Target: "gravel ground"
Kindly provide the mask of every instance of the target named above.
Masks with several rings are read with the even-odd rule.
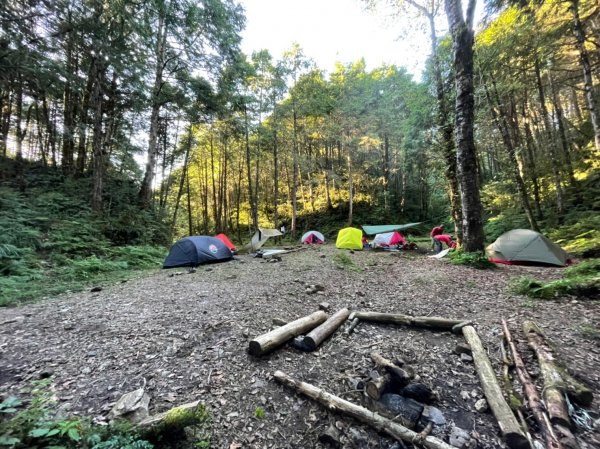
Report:
[[[181,270],[161,271],[149,277],[103,288],[100,292],[70,294],[22,307],[0,309],[0,397],[15,393],[35,379],[52,375],[53,384],[62,412],[90,416],[101,423],[120,396],[145,384],[151,399],[151,414],[198,399],[205,402],[212,416],[212,448],[322,448],[319,435],[332,424],[341,430],[342,448],[389,448],[392,440],[345,416],[328,412],[319,405],[288,390],[273,381],[272,374],[276,369],[360,404],[363,395],[355,390],[356,379],[366,379],[373,367],[368,354],[376,350],[391,360],[399,356],[414,368],[419,380],[433,388],[439,397],[435,403],[449,423],[435,432],[444,439],[454,425],[468,431],[479,448],[503,448],[493,415],[474,411],[474,403],[483,396],[472,362],[462,359],[452,350],[463,338],[452,334],[391,325],[360,323],[351,336],[338,331],[314,353],[303,353],[287,345],[260,359],[247,354],[248,340],[273,328],[274,317],[289,321],[316,311],[321,303],[328,303],[330,313],[342,308],[473,320],[496,368],[500,372],[500,320],[505,317],[534,376],[539,372],[519,330],[523,319],[535,319],[558,348],[557,353],[568,366],[597,391],[600,386],[600,349],[590,330],[599,329],[600,303],[565,297],[552,301],[535,301],[511,294],[507,288],[511,278],[525,274],[548,279],[560,277],[561,269],[509,266],[480,271],[428,258],[423,252],[343,252],[352,262],[340,269],[338,252],[332,245],[305,248],[281,257],[282,261],[272,263],[245,255],[232,262],[205,266],[190,274]],[[590,410],[596,430],[577,432],[581,449],[600,448],[598,399]],[[325,290],[314,294],[306,293],[309,284],[320,284]],[[257,408],[264,410],[264,418],[257,417]]]

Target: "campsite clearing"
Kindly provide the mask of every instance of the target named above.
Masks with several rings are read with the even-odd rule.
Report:
[[[505,317],[528,365],[534,358],[520,329],[525,318],[535,320],[558,347],[557,354],[598,392],[600,388],[600,353],[597,336],[583,331],[599,325],[600,303],[566,296],[552,301],[535,301],[509,293],[510,279],[525,274],[548,280],[559,278],[563,269],[504,265],[495,270],[481,271],[428,258],[425,252],[392,253],[371,251],[345,252],[352,266],[341,270],[333,258],[338,251],[331,245],[318,245],[281,256],[281,263],[241,255],[232,262],[200,266],[195,273],[188,274],[185,269],[160,271],[152,276],[90,292],[67,295],[44,302],[0,310],[0,395],[14,394],[40,377],[53,376],[54,389],[62,410],[103,420],[116,401],[124,394],[146,384],[152,414],[196,399],[205,402],[212,415],[212,448],[322,448],[318,438],[332,426],[339,428],[348,448],[389,448],[392,440],[347,417],[332,413],[276,383],[272,375],[278,370],[360,405],[355,380],[366,377],[373,364],[369,355],[375,351],[390,359],[401,358],[413,367],[421,382],[430,385],[440,398],[435,404],[449,423],[472,433],[481,448],[503,448],[493,415],[475,411],[475,403],[484,396],[471,360],[455,352],[463,338],[448,332],[361,321],[350,335],[339,330],[310,354],[283,346],[259,358],[247,354],[249,340],[274,328],[274,319],[288,322],[317,311],[325,301],[332,311],[344,309],[473,320],[495,369],[499,371],[499,341]],[[579,433],[582,449],[600,446],[597,433]],[[590,411],[596,419],[600,416],[597,398]],[[313,294],[307,293],[307,284],[323,287]]]

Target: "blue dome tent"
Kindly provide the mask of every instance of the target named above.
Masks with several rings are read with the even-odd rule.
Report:
[[[172,268],[188,266],[195,267],[202,264],[229,260],[233,258],[231,250],[220,240],[214,237],[204,236],[190,236],[177,241],[171,248],[169,253],[163,265],[163,268]]]

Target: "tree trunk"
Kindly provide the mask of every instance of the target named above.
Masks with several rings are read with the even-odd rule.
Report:
[[[278,130],[274,129],[273,136],[273,158],[274,180],[274,195],[273,199],[274,213],[273,223],[275,228],[279,228],[278,202],[279,196],[279,175],[278,168],[279,170],[278,148],[277,131]],[[273,126],[275,127],[275,117]]]
[[[559,221],[564,214],[564,206],[563,191],[560,178],[560,170],[555,141],[552,134],[552,127],[546,105],[545,93],[543,88],[539,60],[537,53],[535,56],[535,71],[541,112],[546,134],[547,143],[556,192],[556,200],[557,212]]]
[[[88,74],[88,79],[81,106],[80,112],[78,136],[78,146],[77,155],[76,172],[80,177],[84,173],[86,166],[87,153],[86,144],[86,135],[90,102],[93,91],[94,83],[94,62],[91,62]]]
[[[352,162],[351,149],[350,145],[346,145],[347,151],[348,182],[349,198],[349,202],[348,221],[347,226],[352,226],[353,216],[353,201],[354,191],[352,172]]]
[[[139,196],[143,203],[147,206],[151,205],[152,197],[152,185],[153,181],[158,149],[158,133],[159,117],[161,106],[161,101],[160,97],[163,84],[163,75],[165,64],[165,60],[167,37],[165,12],[162,8],[159,12],[155,55],[156,57],[155,78],[152,93],[152,105],[150,123],[148,153],[148,157],[145,174],[142,183]]]
[[[7,150],[8,132],[9,134],[11,120],[13,103],[13,96],[11,91],[7,91],[3,103],[7,106],[3,106],[0,110],[1,114],[0,121],[0,154],[5,157],[7,156]]]
[[[487,84],[483,84],[493,120],[500,133],[509,158],[510,167],[517,190],[521,199],[521,203],[532,230],[540,232],[538,225],[532,211],[524,182],[520,173],[514,145],[510,135],[508,125],[505,117],[501,110],[499,114],[497,113],[488,88]],[[496,95],[496,104],[500,107],[498,98]]]
[[[179,206],[181,197],[183,193],[185,179],[187,178],[189,153],[191,149],[192,143],[192,126],[190,123],[188,130],[188,138],[185,155],[184,162],[182,169],[182,173],[176,198],[172,220],[171,227],[171,236],[173,236],[176,223]]]
[[[105,165],[104,163],[103,144],[103,94],[104,68],[100,58],[96,58],[94,62],[94,86],[92,102],[94,109],[93,141],[92,145],[93,161],[93,178],[92,209],[97,213],[102,212],[103,202],[102,194],[103,192],[103,181]]]
[[[67,80],[65,84],[64,93],[63,126],[63,139],[61,163],[63,174],[70,177],[73,173],[74,165],[74,150],[75,116],[77,97],[76,92],[72,90],[71,83],[76,74],[76,66],[73,48],[74,32],[68,32],[66,38],[66,66]],[[71,19],[71,12],[67,13],[69,23]]]
[[[295,100],[294,97],[292,102],[293,108],[293,138],[292,153],[293,165],[291,185],[292,185],[291,192],[292,208],[291,231],[293,238],[296,232],[297,208],[297,190],[298,186],[297,182],[298,174],[298,149],[297,126],[297,116]]]
[[[445,7],[451,32],[453,44],[456,96],[455,113],[455,137],[457,153],[457,170],[461,196],[463,223],[463,249],[467,252],[482,251],[484,246],[484,237],[482,217],[482,209],[478,182],[477,159],[473,133],[474,127],[473,67],[473,46],[474,38],[471,26],[475,0],[469,0],[469,5],[467,9],[467,20],[463,20],[462,1],[458,0],[445,0]]]
[[[582,66],[584,83],[585,96],[590,114],[590,118],[594,132],[595,149],[600,151],[600,120],[599,113],[594,95],[592,72],[589,55],[585,45],[586,38],[584,29],[579,14],[579,0],[570,0],[570,9],[573,15],[573,30],[576,40]]]
[[[534,138],[529,123],[529,118],[526,112],[526,98],[521,104],[521,114],[523,118],[523,123],[525,135],[525,141],[527,153],[527,157],[525,157],[527,164],[530,179],[533,186],[533,196],[536,213],[538,219],[543,219],[543,213],[541,207],[540,190],[536,167],[536,163],[534,155]]]
[[[463,328],[463,334],[471,348],[476,370],[480,379],[481,385],[491,410],[497,421],[503,436],[508,446],[512,449],[521,449],[530,448],[530,445],[524,433],[518,423],[509,406],[504,399],[493,368],[487,354],[475,329],[471,326],[467,326]]]
[[[548,79],[552,95],[552,101],[556,117],[556,122],[558,127],[564,158],[565,166],[569,181],[570,187],[575,187],[577,183],[574,176],[574,172],[570,155],[570,143],[567,136],[564,124],[564,120],[562,106],[561,107],[559,92],[556,91],[556,88],[551,75],[548,71]]]

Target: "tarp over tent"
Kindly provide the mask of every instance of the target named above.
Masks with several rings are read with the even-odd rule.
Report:
[[[498,237],[495,242],[490,245],[486,248],[486,252],[490,261],[498,263],[509,264],[536,263],[563,266],[569,263],[569,257],[567,252],[540,233],[531,230],[523,229],[516,229],[507,232]]]
[[[389,232],[385,233],[377,234],[372,242],[372,246],[382,248],[395,246],[400,245],[404,245],[407,243],[403,236],[396,231],[392,231],[394,232]]]
[[[363,225],[362,228],[367,235],[372,235],[392,232],[401,230],[416,226],[423,222],[417,222],[415,223],[402,224],[390,225],[376,225],[372,226],[368,225]]]
[[[266,241],[271,237],[279,236],[283,235],[279,230],[275,229],[267,229],[259,228],[252,237],[250,243],[244,247],[251,252],[255,252],[256,251],[263,246]]]
[[[204,236],[190,236],[177,241],[171,248],[169,253],[163,264],[163,268],[172,268],[188,266],[193,267],[197,266],[201,264],[228,260],[232,259],[233,255],[230,249],[220,240],[214,237]]]
[[[306,244],[321,244],[325,242],[325,238],[322,233],[321,233],[317,231],[309,231],[305,233],[304,233],[301,239],[301,243]]]
[[[232,251],[236,251],[236,247],[235,246],[228,238],[225,234],[222,233],[217,235],[214,237],[220,240]]]
[[[362,232],[360,229],[349,227],[340,230],[337,237],[336,244],[336,248],[341,249],[363,250],[362,239]]]

